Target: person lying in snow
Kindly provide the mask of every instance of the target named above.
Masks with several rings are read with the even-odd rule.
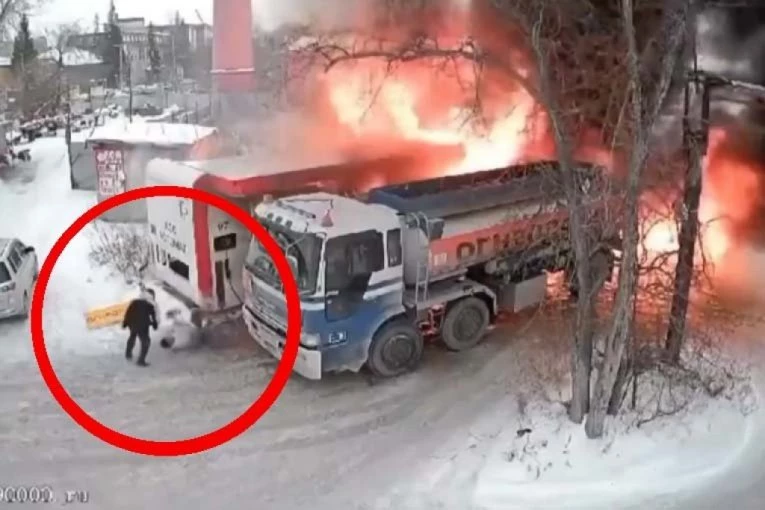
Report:
[[[191,348],[199,345],[201,341],[201,332],[189,321],[183,317],[182,312],[179,308],[173,308],[166,313],[165,318],[166,320],[161,323],[159,334],[161,347],[173,350],[181,350]]]

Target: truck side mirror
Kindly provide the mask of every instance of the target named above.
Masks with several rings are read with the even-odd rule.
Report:
[[[444,220],[441,218],[435,218],[430,221],[430,241],[434,241],[439,239],[442,237],[444,228]]]

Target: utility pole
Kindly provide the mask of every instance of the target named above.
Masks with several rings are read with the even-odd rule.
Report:
[[[21,81],[22,79],[21,88],[21,105],[22,111],[24,116],[26,116],[27,110],[26,99],[27,101],[27,79],[25,65],[25,51],[21,51]]]
[[[123,44],[115,44],[114,46],[118,51],[118,60],[119,58],[118,67],[118,85],[120,90],[124,88],[123,77]]]
[[[173,87],[176,92],[178,91],[177,56],[176,55],[176,46],[175,42],[179,28],[179,25],[175,25],[172,37],[171,38],[171,48],[172,64],[173,68],[172,73]]]
[[[683,198],[681,226],[678,237],[678,252],[673,299],[672,299],[666,343],[666,347],[671,360],[675,362],[679,362],[685,330],[689,301],[690,287],[692,282],[695,247],[699,227],[698,212],[702,190],[703,172],[703,161],[708,149],[712,92],[721,88],[741,89],[755,93],[761,97],[765,97],[765,86],[729,79],[706,71],[693,70],[689,73],[685,87],[683,130],[683,143],[687,161],[687,168]]]
[[[690,14],[694,22],[689,24],[688,47],[693,64],[693,70],[687,74],[684,93],[683,146],[687,163],[681,208],[682,212],[678,237],[678,252],[672,300],[665,346],[670,360],[675,363],[679,362],[685,334],[691,284],[693,278],[696,243],[699,227],[699,210],[703,184],[703,160],[707,153],[709,140],[711,94],[713,90],[723,87],[740,88],[756,92],[765,96],[765,87],[748,83],[727,79],[718,75],[699,70],[697,64],[696,41],[696,13],[694,4]]]
[[[698,212],[702,189],[702,179],[703,171],[702,160],[706,150],[708,135],[709,97],[709,88],[707,82],[698,69],[697,40],[697,29],[698,13],[695,0],[690,0],[689,19],[686,25],[685,44],[686,57],[691,60],[693,69],[686,77],[684,89],[684,107],[682,123],[682,141],[686,162],[686,170],[684,178],[684,189],[680,206],[682,212],[678,237],[678,253],[675,271],[674,285],[665,346],[670,359],[675,363],[679,362],[685,331],[690,291],[694,268],[695,246],[698,230]],[[691,118],[691,107],[696,114],[699,96],[701,96],[701,118]]]
[[[129,101],[128,108],[129,122],[133,123],[132,122],[133,110],[133,97],[132,74],[132,67],[131,62],[127,62],[127,75],[129,94]],[[129,55],[125,52],[125,58],[128,59]]]
[[[65,81],[66,93],[65,109],[66,113],[65,140],[66,141],[68,158],[70,167],[70,184],[74,190],[74,182],[73,171],[71,167],[74,161],[73,160],[71,149],[71,137],[72,133],[71,128],[71,105],[72,99],[70,86],[68,80]]]

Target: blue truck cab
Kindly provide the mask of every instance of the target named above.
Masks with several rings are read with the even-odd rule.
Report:
[[[400,221],[397,211],[384,205],[364,203],[350,198],[322,193],[313,193],[276,200],[265,200],[255,208],[255,216],[279,244],[290,262],[299,288],[302,319],[302,328],[299,351],[294,370],[308,379],[320,379],[323,373],[344,370],[357,371],[366,363],[370,344],[376,331],[388,320],[404,313],[402,294],[404,287]],[[245,298],[243,316],[249,332],[259,345],[279,359],[283,351],[286,332],[286,303],[281,282],[269,256],[257,240],[253,239],[245,264],[244,277]]]

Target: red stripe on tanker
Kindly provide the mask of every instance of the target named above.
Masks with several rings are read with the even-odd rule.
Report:
[[[431,241],[431,267],[439,273],[453,271],[459,268],[490,260],[500,253],[513,251],[515,249],[527,248],[537,240],[549,241],[561,235],[568,235],[568,211],[553,206],[532,216],[524,218],[513,218],[489,227]]]

